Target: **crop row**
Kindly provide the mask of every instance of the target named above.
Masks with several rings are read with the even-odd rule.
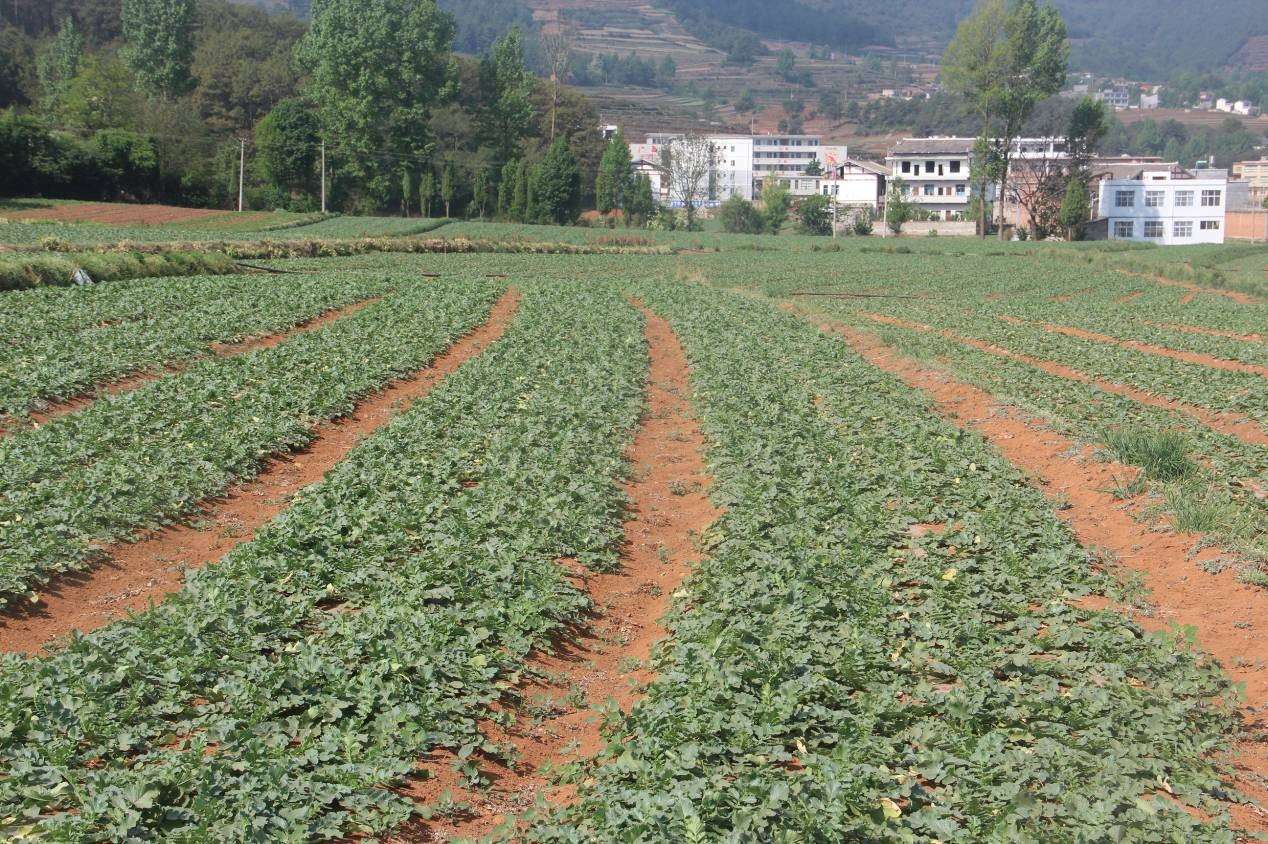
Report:
[[[1232,840],[1219,799],[1225,793],[1209,757],[1229,740],[1231,693],[1215,668],[1169,637],[1146,634],[1120,614],[1081,608],[1081,597],[1114,587],[1014,468],[978,438],[940,421],[916,393],[858,359],[842,342],[766,305],[698,287],[648,284],[637,293],[675,326],[689,357],[698,412],[711,443],[712,497],[727,511],[706,537],[710,548],[669,618],[672,637],[652,660],[658,675],[632,713],[609,723],[607,753],[580,775],[580,801],[538,822],[536,840],[819,841]],[[1200,807],[1209,823],[1192,818],[1185,807]]]
[[[46,402],[80,395],[94,386],[150,367],[183,362],[209,352],[213,343],[230,343],[286,329],[331,310],[386,291],[381,279],[329,272],[302,276],[227,276],[112,284],[96,288],[46,289],[9,294],[2,299],[4,328],[13,328],[7,343],[0,347],[0,414],[21,414]],[[46,315],[52,317],[43,329],[39,324]]]
[[[505,336],[358,447],[319,484],[305,490],[288,511],[218,564],[192,573],[182,593],[141,615],[99,630],[47,658],[0,660],[0,815],[8,833],[77,841],[178,840],[306,841],[386,828],[418,808],[385,786],[410,774],[423,753],[446,746],[466,760],[478,748],[493,749],[477,725],[517,676],[527,651],[576,617],[588,603],[556,561],[566,555],[600,567],[613,564],[621,537],[623,451],[642,408],[647,359],[639,315],[612,290],[536,286],[526,290],[520,312]]]
[[[932,333],[918,332],[899,327],[870,324],[866,327],[911,356],[952,367],[958,376],[1041,417],[1062,432],[1106,451],[1125,464],[1142,466],[1146,480],[1164,499],[1173,524],[1180,530],[1209,533],[1261,563],[1268,560],[1268,503],[1254,488],[1268,484],[1268,450],[1214,430],[1185,414],[1155,407],[1078,382],[1052,375],[1025,363],[984,352]],[[1138,491],[1144,485],[1123,479],[1123,495]],[[823,312],[836,316],[841,309],[822,304]],[[1268,578],[1251,570],[1247,575],[1263,584]],[[1167,453],[1152,453],[1150,443],[1162,444],[1154,447]]]
[[[252,477],[271,454],[301,448],[312,439],[315,422],[348,413],[361,397],[424,366],[442,349],[481,321],[499,288],[492,281],[450,281],[434,284],[397,278],[398,292],[324,328],[296,336],[275,347],[233,357],[209,359],[131,392],[102,398],[84,410],[0,440],[0,597],[22,594],[51,573],[80,568],[96,557],[102,544],[124,539],[140,528],[164,524],[241,478]]]

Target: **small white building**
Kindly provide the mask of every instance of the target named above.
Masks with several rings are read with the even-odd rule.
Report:
[[[973,138],[935,137],[931,138],[906,138],[899,141],[886,157],[890,180],[901,180],[903,192],[912,203],[944,220],[962,217],[967,210],[971,194],[971,166],[974,143]]]
[[[830,198],[841,208],[867,209],[875,213],[882,207],[886,191],[888,171],[885,166],[869,161],[847,158],[844,163],[834,169],[831,174],[819,180],[819,193]]]
[[[1228,178],[1196,178],[1192,173],[1178,169],[1144,170],[1131,179],[1105,179],[1099,184],[1098,215],[1108,222],[1108,237],[1112,240],[1129,240],[1169,245],[1224,243],[1228,185]]]

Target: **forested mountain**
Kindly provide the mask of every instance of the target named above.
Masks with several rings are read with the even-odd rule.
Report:
[[[1220,0],[1215,4],[1199,0],[1053,0],[1068,23],[1073,41],[1072,65],[1075,70],[1150,79],[1165,79],[1177,70],[1212,69],[1225,65],[1249,37],[1268,33],[1268,3],[1263,0]],[[949,41],[957,23],[973,7],[973,0],[812,0],[774,0],[735,3],[731,0],[656,0],[699,28],[705,21],[753,30],[762,36],[806,41],[844,49],[861,43],[890,44],[903,39],[925,39],[939,47]]]
[[[1067,21],[1073,41],[1072,69],[1149,80],[1165,80],[1180,70],[1215,70],[1227,65],[1249,37],[1268,34],[1268,0],[1218,0],[1215,4],[1198,0],[1053,0]],[[801,41],[850,50],[869,45],[890,45],[918,40],[938,50],[948,42],[958,21],[970,11],[974,0],[653,0],[658,5],[673,12],[681,24],[704,41],[729,53],[739,38],[742,51],[756,46],[742,40],[751,37]],[[514,23],[529,29],[532,17],[528,0],[440,0],[439,5],[455,16],[460,27],[455,47],[465,52],[479,52]],[[309,0],[237,0],[306,14]],[[90,4],[102,5],[102,0],[85,0]]]

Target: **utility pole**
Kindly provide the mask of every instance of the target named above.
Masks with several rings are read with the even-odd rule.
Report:
[[[240,164],[239,181],[238,204],[238,212],[244,211],[244,185],[245,163],[245,137],[240,138]]]
[[[321,145],[321,211],[324,215],[327,210],[326,173],[326,144],[323,138]]]

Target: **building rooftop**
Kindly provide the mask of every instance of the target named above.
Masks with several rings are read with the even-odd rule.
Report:
[[[944,154],[965,155],[970,154],[973,150],[975,139],[969,138],[943,137],[934,137],[930,138],[906,138],[897,142],[890,152],[890,156]]]
[[[841,166],[854,166],[876,175],[889,176],[889,168],[882,164],[875,162],[851,157],[847,157]]]

